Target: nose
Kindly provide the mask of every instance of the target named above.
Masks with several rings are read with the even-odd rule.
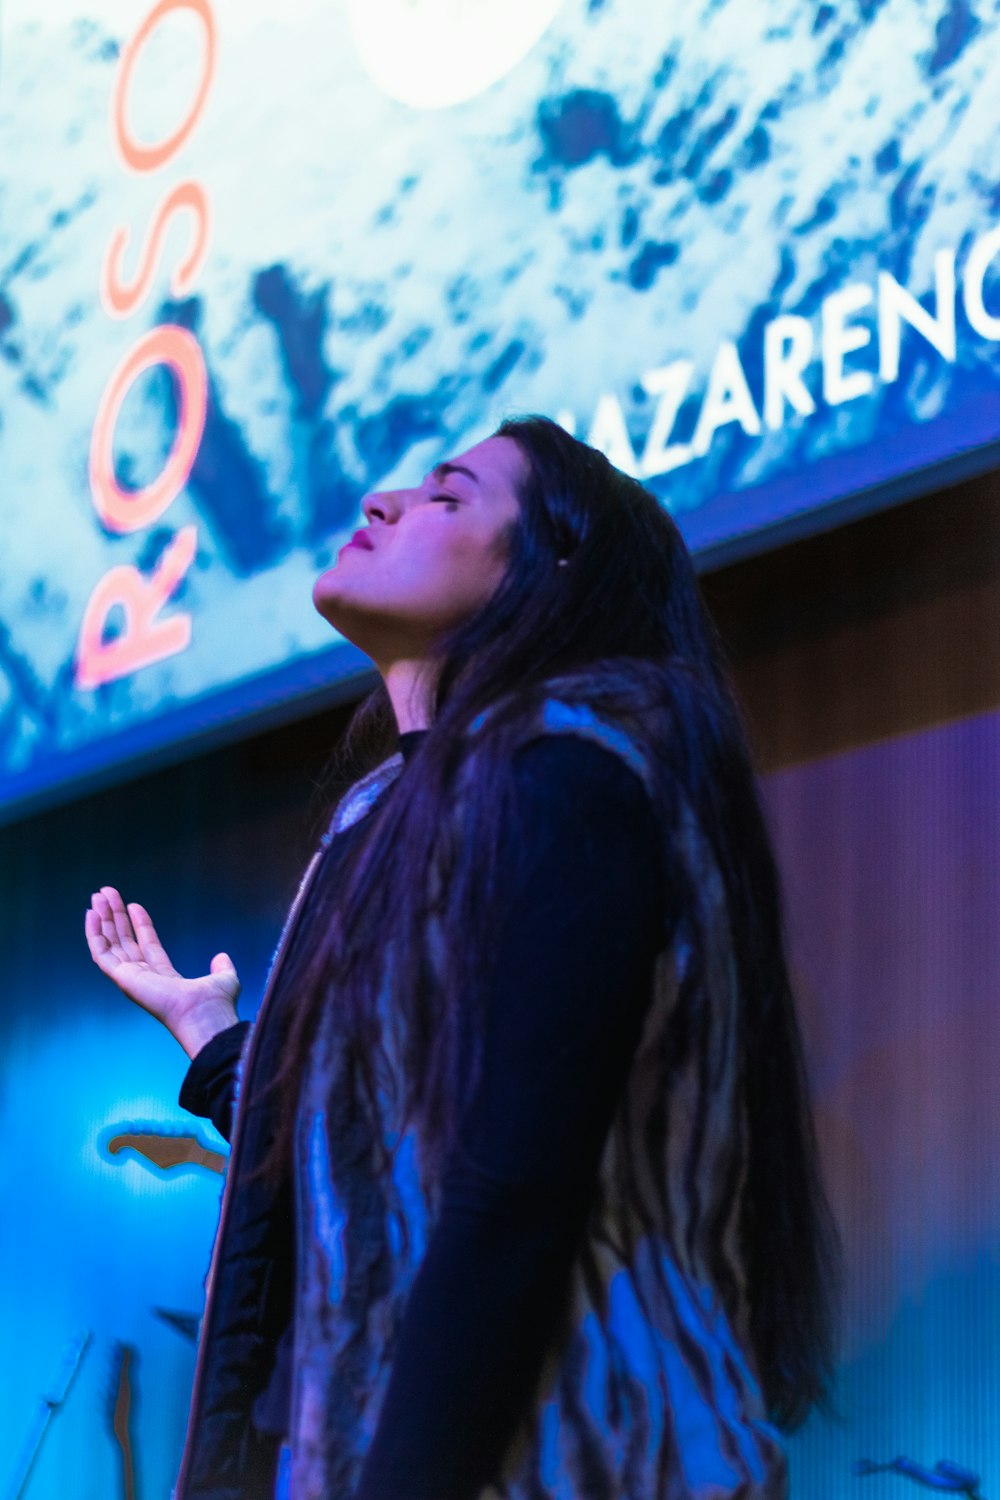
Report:
[[[369,525],[373,523],[373,518],[377,517],[384,521],[386,517],[386,507],[385,502],[387,497],[381,492],[373,492],[364,498],[361,508]]]
[[[385,523],[390,523],[396,520],[404,507],[405,492],[372,492],[364,498],[361,508],[369,524],[376,518]]]
[[[361,508],[370,526],[376,517],[383,523],[394,523],[408,506],[420,498],[421,491],[416,489],[397,491],[373,492],[366,496],[362,502]]]

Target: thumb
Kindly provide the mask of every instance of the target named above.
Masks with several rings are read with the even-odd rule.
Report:
[[[231,970],[235,971],[235,966],[228,954],[224,952],[220,952],[213,957],[210,964],[210,972],[214,974],[219,973],[225,970]]]

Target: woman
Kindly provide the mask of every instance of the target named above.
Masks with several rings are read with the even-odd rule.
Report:
[[[347,747],[354,774],[292,907],[254,1027],[235,1019],[239,980],[225,953],[197,980],[175,974],[144,909],[107,887],[95,896],[85,924],[94,961],[168,1026],[193,1059],[180,1101],[233,1135],[176,1500],[455,1500],[518,1497],[778,1500],[788,1488],[779,1428],[792,1429],[829,1386],[835,1239],[820,1183],[783,941],[779,885],[741,720],[686,549],[668,513],[637,483],[545,418],[515,419],[414,488],[367,497],[365,545],[348,546],[313,588],[319,613],[373,658],[382,681],[352,718]]]

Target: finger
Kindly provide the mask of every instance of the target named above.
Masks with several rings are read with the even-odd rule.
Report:
[[[131,921],[118,891],[110,887],[102,887],[102,892],[108,900],[122,953],[127,960],[135,962],[142,960],[141,950],[136,940]]]
[[[229,955],[223,951],[213,957],[210,964],[210,973],[221,983],[231,999],[234,1003],[241,992],[242,986],[233,963]]]
[[[145,960],[154,968],[173,971],[173,967],[159,939],[149,914],[140,903],[131,902],[126,906],[133,925],[136,941]]]
[[[109,900],[101,890],[92,894],[92,905],[100,922],[102,934],[108,946],[120,954],[120,943],[112,909]]]
[[[85,914],[85,934],[91,956],[100,969],[106,974],[111,974],[119,965],[121,961],[119,957],[110,946],[103,931],[100,914],[91,907]]]
[[[102,894],[99,908],[103,934],[109,946],[124,961],[125,955],[115,918],[113,909],[107,899]]]

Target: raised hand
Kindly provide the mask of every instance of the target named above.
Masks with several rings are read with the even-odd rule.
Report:
[[[132,1000],[162,1023],[192,1057],[215,1033],[237,1022],[236,1003],[241,987],[233,962],[225,952],[213,956],[208,975],[188,979],[177,972],[160,942],[147,910],[137,902],[125,904],[116,888],[105,886],[93,895],[85,917],[85,933],[90,953],[97,966]]]

